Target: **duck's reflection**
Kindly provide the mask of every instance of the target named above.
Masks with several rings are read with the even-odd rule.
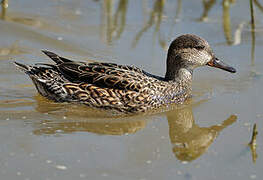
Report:
[[[175,155],[179,160],[184,161],[191,161],[197,158],[203,154],[212,143],[219,133],[222,130],[236,121],[237,117],[233,115],[231,116],[220,124],[215,125],[208,127],[201,127],[195,123],[194,118],[191,107],[187,106],[187,107],[167,113],[168,122],[169,126],[169,135],[171,143],[173,147],[173,151]]]
[[[143,117],[133,120],[128,117],[125,120],[119,116],[114,115],[115,119],[109,118],[110,114],[106,112],[100,110],[96,110],[90,109],[85,106],[68,104],[60,104],[51,102],[42,97],[38,95],[35,98],[38,102],[36,109],[38,112],[51,114],[54,116],[60,116],[59,120],[55,122],[53,121],[43,121],[36,125],[36,130],[34,130],[34,134],[38,135],[49,134],[65,133],[84,132],[89,132],[98,134],[111,135],[116,135],[131,134],[136,132],[140,129],[143,129],[146,125],[146,121]],[[63,117],[61,121],[61,113]],[[76,116],[78,119],[76,122]]]
[[[94,119],[87,118],[91,113],[95,117],[99,116],[103,117],[102,111],[90,113],[85,106],[83,110],[78,106],[72,108],[72,106],[67,109],[66,105],[61,104],[61,105],[54,104],[48,105],[49,102],[38,96],[38,105],[37,110],[41,112],[59,114],[63,114],[66,118],[62,118],[58,121],[43,121],[35,125],[35,129],[33,133],[36,135],[44,135],[79,132],[87,132],[105,135],[117,135],[132,134],[146,127],[147,121],[146,116],[119,117],[114,119],[110,118],[100,118]],[[182,161],[190,161],[195,159],[202,155],[212,143],[222,129],[223,129],[235,122],[237,117],[233,115],[219,125],[214,125],[210,127],[201,127],[196,124],[195,123],[192,111],[192,105],[186,105],[186,106],[178,108],[170,112],[166,113],[169,126],[169,135],[173,151],[177,158]],[[76,117],[78,117],[79,121],[76,121]]]
[[[42,122],[40,126],[33,133],[37,135],[63,133],[84,132],[87,132],[99,134],[110,135],[116,135],[131,134],[136,132],[139,130],[144,128],[146,124],[146,121],[140,120],[136,121],[129,121],[125,122],[121,121],[111,122],[110,121],[98,122],[82,121],[78,122],[68,121],[51,123],[47,121]]]

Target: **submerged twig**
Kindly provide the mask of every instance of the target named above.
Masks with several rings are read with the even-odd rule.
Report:
[[[128,0],[120,0],[119,3],[118,7],[114,16],[114,21],[113,26],[114,24],[113,31],[113,32],[116,31],[116,39],[119,39],[120,38],[122,33],[123,33],[126,23],[126,17],[128,2]]]
[[[250,0],[250,5],[251,19],[251,25],[254,26],[255,26],[254,13],[254,11],[253,0]]]
[[[256,0],[254,0],[254,3],[259,9],[260,10],[263,12],[263,6]]]
[[[256,149],[257,145],[256,141],[256,137],[258,133],[256,123],[255,123],[253,127],[252,137],[250,143],[248,144],[251,150],[252,155],[252,159],[255,164],[257,157]]]
[[[0,4],[2,5],[2,12],[1,17],[4,21],[6,16],[6,11],[8,7],[8,0],[2,0]]]
[[[231,25],[230,10],[230,1],[228,0],[224,0],[222,4],[223,8],[223,28],[226,40],[228,45],[232,45],[233,44],[232,33]]]
[[[250,5],[251,21],[251,36],[252,40],[251,44],[252,42],[251,49],[251,63],[252,67],[254,65],[255,51],[255,22],[254,13],[253,0],[250,0]]]
[[[154,4],[153,10],[151,11],[149,20],[148,21],[144,26],[136,35],[134,41],[133,39],[132,47],[136,47],[137,44],[144,33],[155,24],[155,33],[160,31],[160,26],[162,21],[163,11],[165,3],[165,0],[156,0]]]
[[[8,0],[2,0],[1,3],[3,7],[4,8],[8,8]]]
[[[208,19],[208,14],[212,7],[215,5],[216,1],[217,0],[207,0],[209,1],[204,0],[202,1],[204,10],[200,18],[199,19],[199,20],[204,22],[205,21]]]

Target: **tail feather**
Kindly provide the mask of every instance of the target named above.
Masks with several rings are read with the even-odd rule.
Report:
[[[32,78],[34,77],[41,80],[41,78],[42,78],[40,74],[42,73],[40,72],[44,72],[44,71],[49,68],[50,70],[50,67],[40,67],[27,65],[16,62],[14,62],[14,63],[18,69],[22,71],[23,72],[24,72]]]
[[[28,72],[33,68],[31,66],[25,65],[17,62],[13,62],[16,66],[17,68],[24,72]]]
[[[71,60],[61,57],[54,53],[49,51],[43,50],[41,51],[50,58],[57,64],[61,64],[65,62],[73,62]]]
[[[35,66],[26,65],[16,62],[13,63],[17,66],[18,70],[19,69],[27,74],[32,80],[38,92],[43,96],[48,98],[49,99],[60,102],[64,101],[63,98],[67,96],[66,92],[62,89],[63,84],[66,80],[62,77],[60,75],[57,68],[57,65],[43,64],[38,64]]]

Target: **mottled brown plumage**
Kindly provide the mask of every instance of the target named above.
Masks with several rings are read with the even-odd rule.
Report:
[[[48,56],[57,64],[38,64],[34,66],[23,65],[19,63],[15,63],[18,67],[30,76],[38,91],[41,95],[57,102],[79,102],[91,107],[107,109],[111,109],[126,113],[133,112],[141,112],[171,103],[181,103],[191,95],[191,85],[193,69],[199,66],[208,65],[217,67],[232,72],[236,72],[233,68],[221,63],[214,55],[210,47],[206,41],[198,36],[188,34],[180,36],[173,41],[169,47],[167,59],[167,71],[165,77],[161,77],[153,75],[133,66],[119,65],[111,63],[106,63],[94,62],[90,63],[84,62],[76,62],[59,56],[49,51],[42,51]]]

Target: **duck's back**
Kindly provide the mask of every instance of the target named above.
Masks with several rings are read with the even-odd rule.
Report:
[[[136,67],[131,66],[119,65],[111,63],[104,63],[94,62],[90,63],[78,62],[74,62],[68,59],[59,56],[51,52],[45,51],[43,52],[56,62],[56,65],[44,64],[39,64],[36,66],[28,66],[16,63],[16,65],[30,76],[36,86],[39,93],[45,97],[60,102],[80,102],[92,107],[108,109],[114,109],[118,111],[125,112],[146,111],[144,110],[159,106],[157,99],[161,91],[163,91],[167,82],[161,80],[147,73]]]

